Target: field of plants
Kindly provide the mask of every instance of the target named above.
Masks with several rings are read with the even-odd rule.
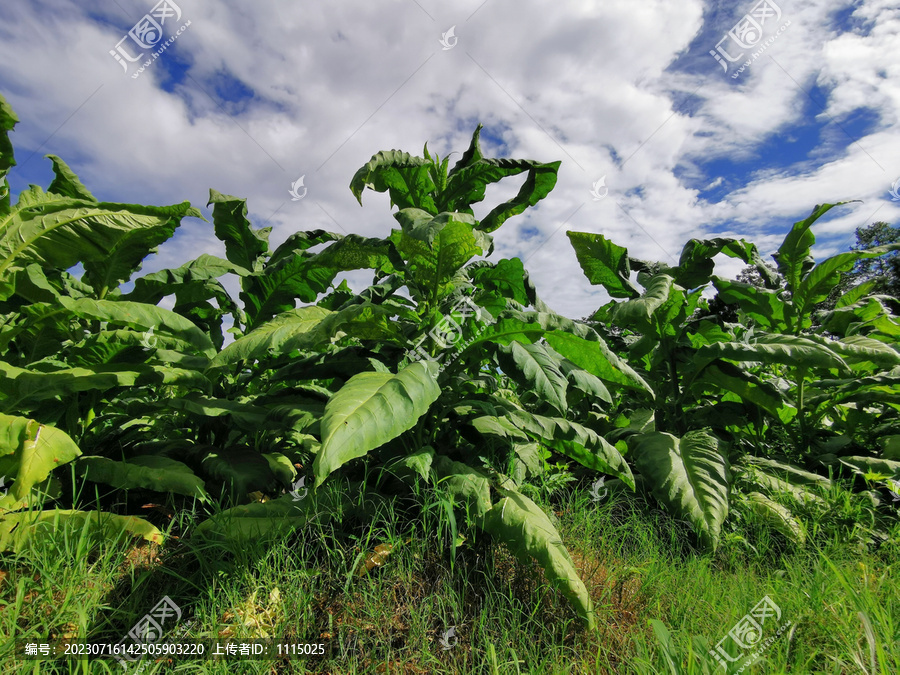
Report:
[[[815,222],[842,203],[824,203],[788,228],[771,265],[750,241],[722,238],[689,240],[676,266],[638,259],[600,233],[567,232],[584,275],[613,299],[587,318],[567,319],[542,302],[520,259],[495,259],[492,232],[544,199],[556,185],[559,162],[483,157],[478,130],[456,164],[428,152],[379,151],[353,175],[349,188],[362,205],[367,190],[390,194],[394,227],[376,239],[317,230],[295,232],[277,247],[249,222],[246,200],[210,190],[211,228],[224,245],[225,259],[204,254],[178,268],[140,275],[142,262],[174,234],[184,218],[203,218],[191,204],[152,206],[98,201],[61,158],[49,154],[55,177],[46,189],[33,185],[13,199],[5,177],[16,166],[10,136],[18,118],[0,97],[0,668],[3,672],[362,673],[900,673],[900,593],[896,579],[900,536],[900,319],[897,298],[881,292],[878,277],[848,286],[849,275],[866,261],[893,255],[900,243],[843,252],[815,262]],[[116,643],[130,635],[129,643],[245,638],[322,645],[315,654],[213,659],[150,656],[122,664],[111,658],[36,658],[21,651],[28,642]],[[476,219],[473,210],[494,182],[525,176],[516,195]],[[160,633],[131,631],[164,598],[178,608]],[[723,253],[748,267],[741,281],[716,276],[713,258]],[[336,277],[352,270],[370,270],[372,285],[358,293]]]

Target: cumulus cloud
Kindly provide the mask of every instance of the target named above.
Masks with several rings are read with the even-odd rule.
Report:
[[[887,192],[900,174],[900,36],[900,11],[887,0],[782,2],[780,23],[765,25],[766,49],[734,80],[709,53],[755,2],[588,2],[430,1],[296,3],[285,0],[177,2],[189,27],[135,80],[108,53],[154,2],[121,0],[90,8],[64,0],[37,0],[5,7],[0,33],[0,89],[23,120],[13,137],[20,165],[12,177],[13,190],[48,180],[42,153],[62,155],[98,196],[111,201],[206,204],[209,188],[246,198],[255,225],[271,226],[274,245],[301,228],[384,236],[394,224],[387,196],[366,192],[361,209],[347,187],[355,170],[382,148],[445,154],[464,150],[478,121],[484,123],[485,154],[562,162],[556,189],[532,212],[509,221],[496,234],[496,256],[522,256],[545,301],[570,316],[586,316],[606,298],[583,278],[565,231],[602,232],[640,258],[672,260],[690,237],[747,236],[771,254],[792,222],[805,217],[816,203],[854,199],[817,228],[824,253],[847,248],[855,228],[877,220],[896,221],[900,207]],[[208,222],[187,220],[144,271],[179,265],[202,252],[223,254]],[[490,189],[483,208],[514,193],[517,181]],[[292,202],[289,188],[303,175],[306,198]],[[604,175],[609,194],[595,200],[591,188]],[[439,40],[453,26],[456,41],[449,50]],[[732,275],[740,269],[729,258],[719,270]],[[356,288],[368,281],[364,274],[347,275]]]

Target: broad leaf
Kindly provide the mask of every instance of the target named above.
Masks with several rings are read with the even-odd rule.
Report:
[[[676,518],[684,518],[695,527],[704,543],[713,549],[717,547],[722,525],[728,513],[729,483],[729,467],[727,459],[719,450],[717,440],[705,431],[692,431],[679,438],[669,433],[655,432],[643,435],[637,443],[635,456],[636,466],[648,480],[657,499],[664,504]]]
[[[203,481],[191,471],[186,464],[169,458],[152,455],[135,456],[125,461],[117,461],[103,457],[82,457],[76,464],[76,471],[85,479],[106,484],[122,489],[141,488],[162,492],[167,492],[200,498],[203,502],[208,500]]]
[[[630,279],[631,272],[627,250],[614,244],[602,235],[592,233],[568,231],[567,234],[575,250],[578,261],[590,283],[603,285],[613,298],[632,298],[640,295],[640,290]]]
[[[0,414],[0,474],[8,489],[0,498],[0,511],[21,509],[29,506],[29,498],[33,486],[45,480],[55,468],[71,461],[82,454],[77,445],[65,432],[23,417]]]
[[[43,540],[49,542],[59,541],[61,529],[69,532],[69,536],[99,535],[109,542],[119,541],[123,536],[137,536],[155,544],[163,544],[164,534],[149,522],[138,517],[117,515],[98,511],[55,510],[16,513],[0,516],[0,551],[12,551],[20,553],[29,549],[31,545]],[[44,548],[38,545],[38,550]]]
[[[594,629],[595,621],[592,601],[557,530],[542,509],[522,494],[509,490],[503,490],[504,498],[494,504],[484,517],[481,526],[486,531],[494,535],[522,560],[529,556],[537,561],[546,574],[547,579],[563,593],[590,630]]]
[[[566,399],[567,389],[567,381],[565,375],[561,372],[559,360],[553,357],[540,343],[528,344],[513,341],[508,345],[498,347],[497,356],[503,372],[519,383],[523,388],[533,391],[563,416],[568,408]]]
[[[408,366],[395,375],[386,373],[368,372],[355,375],[329,400],[321,423],[322,446],[314,461],[313,469],[317,488],[336,469],[352,459],[360,457],[412,428],[441,393],[436,381],[437,366],[418,362]]]
[[[250,272],[259,271],[262,259],[269,251],[268,238],[272,228],[254,229],[247,218],[246,200],[223,194],[211,189],[207,206],[213,204],[213,219],[216,236],[225,244],[226,256],[229,261]]]

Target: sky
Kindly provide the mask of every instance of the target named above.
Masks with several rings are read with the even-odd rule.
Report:
[[[586,282],[565,231],[600,232],[638,258],[674,262],[689,238],[743,237],[755,242],[768,260],[793,222],[805,218],[816,204],[858,200],[834,209],[815,226],[817,259],[852,246],[855,229],[881,220],[897,226],[900,207],[900,13],[895,0],[776,0],[711,2],[707,0],[555,0],[551,2],[501,0],[340,2],[149,0],[4,0],[0,31],[0,91],[22,120],[11,136],[18,164],[9,175],[13,197],[31,183],[47,187],[53,175],[46,153],[62,156],[99,200],[153,204],[193,203],[210,222],[189,218],[144,266],[143,273],[178,266],[205,252],[225,256],[206,206],[210,188],[246,199],[254,227],[273,227],[270,242],[276,246],[295,231],[316,229],[384,237],[397,225],[387,195],[365,191],[362,208],[348,188],[354,172],[380,150],[399,149],[421,156],[423,146],[456,162],[480,122],[484,155],[561,162],[556,188],[536,207],[506,222],[495,234],[494,259],[521,257],[544,302],[573,319],[590,314],[609,298],[603,289]],[[489,188],[476,217],[519,190],[521,175]],[[360,291],[372,280],[368,271],[338,276]],[[743,264],[723,257],[715,272],[734,277]]]

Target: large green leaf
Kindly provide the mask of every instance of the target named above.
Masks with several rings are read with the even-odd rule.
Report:
[[[453,287],[453,279],[459,269],[475,256],[489,253],[492,245],[490,238],[475,230],[475,220],[472,215],[457,213],[444,213],[434,216],[421,209],[405,209],[395,214],[403,229],[392,231],[391,239],[402,257],[407,261],[408,273],[418,287],[423,298],[433,303],[444,297]]]
[[[3,402],[3,407],[12,410],[29,402],[45,400],[76,392],[96,390],[101,391],[121,387],[156,384],[179,384],[204,387],[211,386],[200,371],[147,364],[115,364],[92,367],[67,368],[46,372],[17,368],[0,361],[0,391],[6,398]]]
[[[138,536],[152,543],[163,544],[164,536],[160,530],[147,521],[133,516],[125,516],[95,511],[59,510],[49,510],[24,512],[0,516],[0,551],[24,552],[33,544],[43,540],[54,541],[58,540],[60,531],[64,530],[77,537],[87,535],[99,535],[108,541],[116,541],[127,535]]]
[[[437,201],[437,208],[441,211],[458,211],[471,212],[471,204],[484,200],[486,186],[499,181],[506,177],[516,175],[526,171],[540,171],[544,164],[530,160],[516,160],[503,158],[493,159],[482,158],[471,162],[467,166],[456,169],[449,175],[446,188],[440,194]]]
[[[816,265],[803,279],[799,285],[792,299],[797,308],[797,312],[802,316],[809,312],[814,305],[827,299],[832,291],[840,282],[844,273],[849,272],[859,260],[883,256],[892,251],[900,249],[900,243],[895,243],[866,250],[852,251],[838,254],[827,259]]]
[[[54,179],[48,187],[47,192],[57,194],[61,196],[68,197],[96,202],[98,201],[88,189],[83,185],[78,177],[64,161],[57,156],[51,154],[44,157],[50,159],[53,164],[53,170],[55,175]]]
[[[779,331],[788,329],[788,317],[786,316],[787,304],[782,300],[778,291],[760,288],[751,284],[713,277],[713,284],[718,292],[718,298],[729,304],[735,304],[763,328],[767,330]]]
[[[46,269],[65,270],[81,262],[93,283],[111,282],[122,276],[127,268],[135,263],[135,240],[129,245],[137,230],[152,230],[158,233],[144,238],[143,245],[171,229],[185,216],[202,217],[188,202],[173,206],[161,207],[99,202],[45,193],[36,185],[20,193],[18,202],[8,213],[0,214],[0,299],[8,299],[14,292],[12,281],[15,271],[31,263],[37,263]]]
[[[203,522],[193,531],[192,536],[207,540],[232,542],[236,544],[253,543],[287,535],[293,530],[314,524],[323,525],[333,521],[342,521],[351,501],[348,496],[351,492],[346,485],[336,485],[334,489],[313,491],[301,487],[295,494],[288,494],[277,499],[237,506],[220,512]]]
[[[847,202],[817,205],[806,219],[796,222],[786,236],[774,257],[777,263],[778,270],[784,277],[791,292],[795,294],[799,288],[801,281],[815,265],[815,261],[811,254],[810,250],[816,239],[810,228],[819,218],[833,208]]]
[[[352,459],[360,457],[412,428],[441,393],[437,381],[437,364],[417,362],[406,367],[396,374],[368,372],[355,375],[329,400],[321,423],[322,446],[314,461],[313,469],[317,488],[336,469]]]
[[[208,282],[229,273],[244,275],[248,274],[245,269],[226,260],[205,253],[178,268],[166,269],[137,278],[134,283],[134,291],[120,297],[123,300],[155,304],[168,295],[177,294],[191,284],[203,286]]]
[[[664,504],[675,517],[685,519],[695,527],[704,543],[714,549],[718,546],[722,524],[727,516],[730,478],[727,458],[718,450],[718,441],[705,431],[690,431],[680,439],[670,433],[654,432],[642,435],[637,443],[635,458],[636,466],[652,487],[653,494]]]
[[[483,519],[481,527],[507,545],[521,560],[529,556],[536,560],[544,571],[548,580],[562,592],[591,631],[596,626],[592,601],[557,530],[542,509],[525,496],[515,491],[503,490],[504,497],[492,506]]]
[[[591,339],[585,339],[567,332],[555,331],[546,333],[546,339],[553,349],[582,369],[609,383],[620,385],[645,392],[653,397],[653,391],[649,384],[626,362],[619,357],[598,337]]]
[[[464,463],[454,461],[443,455],[436,455],[433,466],[441,488],[447,491],[455,500],[457,506],[465,507],[471,516],[477,518],[481,517],[491,508],[490,483],[488,476],[483,472]]]
[[[438,213],[433,197],[435,185],[430,175],[429,168],[431,164],[429,160],[396,150],[377,152],[369,161],[357,171],[350,183],[350,189],[361,205],[363,190],[367,187],[378,192],[389,192],[392,206],[397,205],[401,209],[412,207],[423,209],[434,215]]]
[[[16,165],[12,144],[9,139],[8,132],[12,130],[19,120],[4,98],[0,94],[0,214],[7,213],[9,208],[9,188],[7,176],[11,167]]]
[[[213,219],[216,236],[225,244],[226,256],[228,260],[250,272],[259,271],[263,258],[269,251],[268,238],[272,228],[254,229],[247,218],[246,200],[223,194],[211,189],[208,204],[213,204]]]
[[[467,266],[466,270],[474,283],[484,290],[498,293],[504,297],[513,299],[524,306],[535,303],[536,299],[533,287],[524,268],[522,261],[518,258],[502,259],[494,264],[486,260],[476,261]]]
[[[702,364],[720,358],[736,361],[753,362],[761,362],[767,364],[778,363],[802,369],[816,368],[837,369],[843,372],[849,372],[849,366],[840,356],[826,346],[811,338],[799,336],[766,334],[758,336],[753,344],[738,342],[718,342],[704,346],[697,350],[697,358]]]
[[[655,333],[654,315],[669,299],[671,294],[675,289],[673,277],[664,274],[654,276],[648,283],[645,292],[641,297],[621,302],[612,307],[609,313],[610,320],[617,325],[624,328],[636,327],[644,333]]]
[[[617,476],[634,491],[635,484],[631,470],[621,453],[611,444],[591,429],[580,424],[560,418],[552,418],[517,410],[509,412],[501,421],[507,421],[531,437],[556,451],[577,461],[583,465],[596,471]]]
[[[492,209],[478,224],[478,230],[489,233],[495,231],[508,219],[523,212],[529,207],[534,205],[549,194],[555,186],[557,181],[557,174],[561,161],[547,163],[533,163],[529,169],[526,179],[519,191],[514,197]]]
[[[201,446],[195,451],[200,458],[201,472],[208,476],[207,489],[215,497],[225,494],[234,500],[244,500],[249,493],[259,491],[270,494],[282,487],[268,460],[259,453],[246,446],[239,445],[226,448],[211,446]]]
[[[388,319],[398,311],[393,308],[366,303],[350,305],[335,313],[318,306],[307,306],[283,313],[227,346],[209,363],[211,369],[246,360],[261,360],[268,356],[286,354],[295,349],[315,348],[329,344],[338,331],[361,338],[384,338],[397,335],[397,326]]]
[[[704,285],[710,281],[715,265],[713,258],[720,253],[732,258],[738,258],[748,264],[761,261],[755,245],[744,240],[737,240],[730,238],[716,238],[708,240],[690,239],[683,248],[677,269],[667,270],[667,273],[673,275],[677,284],[687,289],[697,288]]]
[[[838,458],[840,462],[851,469],[855,473],[864,477],[868,480],[881,480],[888,478],[900,476],[900,461],[872,457],[856,456]]]
[[[703,368],[695,377],[693,381],[695,387],[702,386],[720,388],[738,395],[743,399],[758,406],[785,424],[795,417],[797,412],[796,408],[785,402],[784,398],[777,388],[755,376],[726,361],[716,361]]]
[[[313,302],[322,293],[328,290],[338,273],[359,269],[376,269],[386,273],[394,271],[389,261],[391,243],[381,238],[366,238],[355,235],[346,235],[316,254],[307,253],[305,249],[311,243],[309,238],[292,237],[275,251],[261,272],[242,279],[243,290],[240,296],[245,305],[250,327],[254,328],[277,314],[296,308],[296,301]],[[338,236],[322,231],[301,234],[323,234],[317,239],[326,240],[333,239]]]
[[[567,235],[571,242],[582,270],[590,283],[603,285],[613,298],[632,298],[640,295],[640,289],[630,279],[631,269],[626,249],[616,245],[602,235],[584,232],[568,231]]]
[[[0,511],[21,509],[29,506],[29,498],[33,486],[45,480],[55,468],[71,461],[82,454],[77,445],[65,432],[24,417],[0,414],[0,477],[4,478],[7,490],[0,498]],[[11,487],[8,482],[14,480]]]
[[[88,298],[72,299],[62,295],[58,301],[58,306],[35,306],[26,311],[36,321],[47,321],[63,315],[70,315],[84,320],[105,322],[143,332],[151,331],[180,339],[194,347],[197,352],[209,357],[215,356],[216,351],[209,337],[190,320],[172,311],[149,304],[125,301],[95,300]]]
[[[572,387],[581,391],[589,396],[598,398],[607,403],[612,404],[613,400],[609,391],[602,381],[597,377],[589,372],[578,367],[570,361],[560,356],[561,360],[560,365],[560,369],[567,379]]]
[[[503,372],[519,383],[524,388],[533,391],[563,416],[567,410],[567,379],[560,369],[560,361],[552,356],[540,343],[524,344],[514,341],[507,345],[498,347],[497,356]]]
[[[771,527],[782,534],[790,541],[796,545],[801,546],[805,543],[805,532],[802,525],[787,508],[758,492],[750,492],[745,495],[749,508]]]
[[[203,481],[191,471],[186,464],[169,458],[152,455],[144,455],[130,458],[126,461],[119,461],[97,456],[82,457],[76,464],[76,471],[85,479],[110,485],[121,489],[142,488],[162,492],[167,492],[200,498],[203,502],[208,500]]]

